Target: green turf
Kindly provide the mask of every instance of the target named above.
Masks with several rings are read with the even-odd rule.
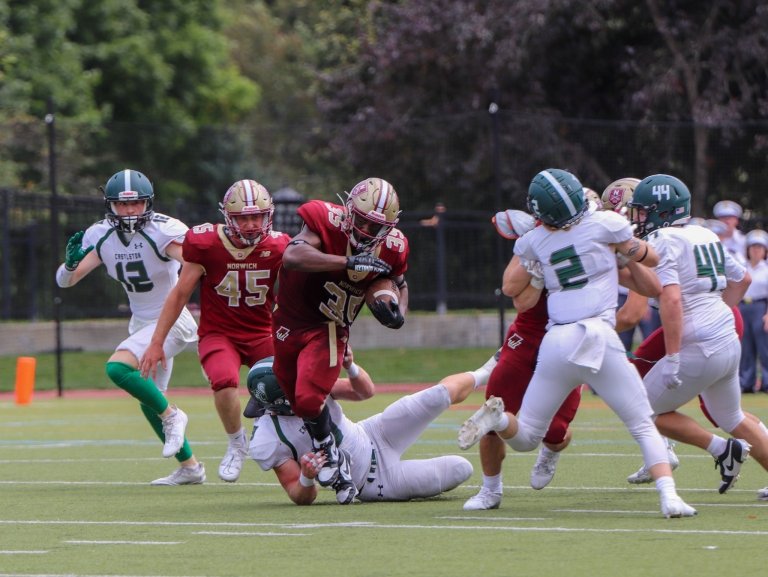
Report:
[[[676,474],[680,495],[699,510],[698,518],[674,520],[661,519],[656,494],[651,486],[628,486],[624,478],[640,465],[639,449],[598,398],[587,393],[574,425],[574,442],[561,459],[554,482],[542,492],[528,488],[528,476],[535,454],[510,454],[504,464],[505,497],[498,511],[464,512],[461,504],[476,491],[480,476],[476,449],[467,452],[476,472],[467,484],[442,497],[411,503],[337,506],[331,491],[322,491],[317,505],[300,508],[289,503],[273,477],[249,461],[238,484],[226,484],[216,479],[217,464],[225,449],[225,440],[209,395],[173,398],[190,414],[189,436],[196,454],[207,464],[208,483],[191,487],[150,487],[147,481],[169,473],[174,463],[160,458],[161,448],[130,398],[36,400],[22,407],[0,401],[0,575],[244,576],[380,577],[407,576],[465,577],[526,576],[688,576],[759,575],[766,569],[763,548],[768,532],[768,503],[756,502],[755,491],[767,484],[765,472],[750,459],[739,482],[726,496],[716,493],[719,478],[709,456],[694,448],[677,446],[682,463]],[[478,393],[460,407],[445,413],[406,455],[412,457],[456,453],[456,429],[482,399]],[[349,415],[356,419],[374,413],[397,397],[382,393],[367,402],[344,404]],[[768,420],[768,395],[745,396],[745,407]],[[699,418],[697,407],[687,406],[684,411]]]
[[[407,349],[361,350],[355,353],[355,360],[367,369],[376,381],[390,383],[435,382],[444,375],[481,366],[494,351],[490,349]],[[105,375],[105,363],[111,352],[68,352],[63,355],[63,386],[64,390],[87,389],[107,389],[115,387]],[[196,352],[184,352],[175,358],[171,387],[207,386],[202,374]],[[36,369],[35,390],[51,390],[56,388],[56,357],[52,354],[41,354],[36,356]],[[16,357],[0,356],[0,392],[14,390],[16,375]],[[243,376],[248,372],[243,368]]]

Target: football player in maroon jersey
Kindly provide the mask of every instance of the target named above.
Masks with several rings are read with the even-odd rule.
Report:
[[[215,407],[229,439],[227,451],[219,467],[219,477],[226,482],[235,482],[239,477],[247,452],[247,440],[241,419],[241,408],[238,392],[241,365],[249,367],[259,359],[272,355],[271,319],[275,296],[274,288],[284,251],[290,239],[288,235],[272,230],[273,200],[266,188],[254,180],[239,180],[226,191],[220,207],[226,224],[203,224],[193,227],[187,232],[183,245],[184,265],[178,283],[166,300],[151,342],[142,359],[141,368],[143,374],[154,372],[160,362],[164,366],[166,361],[162,346],[170,328],[196,288],[200,286],[200,314],[198,351],[203,370],[214,392]]]
[[[273,316],[274,372],[295,413],[304,420],[312,438],[315,452],[323,452],[327,459],[318,476],[318,483],[335,489],[338,503],[351,504],[357,492],[350,473],[349,457],[339,450],[334,435],[337,431],[325,401],[339,375],[350,328],[364,301],[366,289],[374,279],[383,276],[393,278],[400,290],[400,302],[381,302],[371,308],[375,317],[385,326],[397,329],[403,325],[408,303],[408,292],[404,277],[409,249],[406,237],[396,228],[401,210],[397,193],[390,183],[380,178],[368,178],[356,184],[342,205],[313,199],[298,208],[298,213],[305,223],[302,230],[288,245],[283,257],[283,267],[280,272],[277,306]]]

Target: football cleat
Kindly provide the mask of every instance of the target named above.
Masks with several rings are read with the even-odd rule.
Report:
[[[351,460],[349,454],[341,448],[338,452],[339,456],[338,476],[332,486],[336,493],[336,498],[338,503],[344,505],[352,503],[357,493],[357,489],[352,480],[350,465]]]
[[[174,406],[174,411],[168,416],[162,419],[162,426],[165,439],[163,450],[163,457],[168,458],[172,457],[178,453],[184,444],[185,432],[186,426],[188,422],[188,416],[181,410]]]
[[[319,484],[324,487],[332,486],[338,480],[341,459],[340,452],[336,445],[335,441],[331,435],[327,439],[318,445],[313,442],[313,449],[316,454],[321,452],[325,454],[326,460],[316,477]]]
[[[733,485],[737,481],[741,467],[748,457],[752,445],[741,439],[728,438],[725,451],[719,457],[715,458],[715,468],[719,468],[721,477],[721,483],[718,489],[719,494],[725,494]]]
[[[247,456],[247,452],[245,446],[238,444],[234,444],[230,443],[226,453],[219,466],[218,474],[221,479],[226,482],[236,482],[241,474],[242,468]]]
[[[535,228],[535,219],[530,215],[523,211],[512,209],[507,210],[496,213],[492,220],[498,234],[504,238],[511,240],[515,240],[534,228]]]
[[[500,425],[500,420],[504,412],[504,404],[502,398],[491,396],[485,402],[481,408],[477,411],[466,421],[462,425],[458,434],[458,444],[461,450],[466,450],[478,442],[480,438],[489,432],[497,429]]]
[[[764,501],[768,501],[768,487],[766,487],[758,491],[758,495],[757,496],[758,500]]]
[[[673,494],[672,496],[661,496],[661,511],[665,518],[674,518],[691,517],[697,515],[697,510],[687,504],[677,495]]]
[[[530,480],[531,487],[536,490],[540,490],[546,487],[552,480],[556,471],[556,466],[561,453],[553,451],[542,445],[539,451],[537,459],[531,471]]]
[[[153,480],[150,484],[154,486],[173,486],[184,485],[203,484],[206,479],[205,469],[202,463],[198,463],[197,467],[180,467],[168,476]]]
[[[627,477],[627,482],[631,484],[641,484],[653,482],[653,479],[647,467],[644,465],[633,474]],[[673,471],[677,469],[680,463],[679,459],[674,450],[674,443],[668,439],[665,438],[667,445],[668,458],[670,466]]]
[[[471,511],[478,510],[489,510],[499,508],[502,497],[502,493],[497,493],[490,490],[483,486],[478,493],[466,501],[463,506],[463,509]]]

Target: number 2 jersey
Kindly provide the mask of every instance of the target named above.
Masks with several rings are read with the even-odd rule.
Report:
[[[378,275],[371,273],[358,273],[345,269],[333,271],[308,273],[283,268],[280,272],[276,314],[290,318],[292,327],[308,327],[331,321],[342,327],[348,327],[352,324],[364,301],[365,291],[369,285]],[[352,255],[347,236],[340,228],[344,210],[342,206],[315,200],[299,206],[298,213],[308,228],[321,238],[320,250],[325,253],[346,256]],[[392,269],[391,276],[396,277],[406,273],[409,249],[406,237],[397,229],[393,229],[372,254],[391,265]]]
[[[613,212],[592,210],[577,224],[569,228],[552,231],[543,226],[538,226],[515,241],[514,252],[522,259],[541,262],[546,288],[549,293],[547,304],[550,321],[555,324],[566,324],[593,317],[602,316],[615,326],[615,312],[618,302],[618,277],[615,250],[609,245],[623,242],[632,238],[632,230],[627,220]]]
[[[134,317],[143,320],[156,320],[170,291],[177,283],[180,266],[179,262],[167,255],[166,250],[171,243],[181,244],[188,229],[186,225],[174,218],[155,212],[152,219],[140,230],[130,235],[119,231],[112,227],[106,219],[92,225],[85,232],[82,243],[83,247],[93,246],[104,265],[109,276],[121,283],[128,297],[131,311]]]
[[[271,335],[271,315],[275,299],[274,290],[284,251],[290,239],[286,233],[271,231],[258,245],[242,248],[234,246],[225,233],[223,225],[206,223],[192,228],[187,232],[183,246],[183,254],[185,262],[198,264],[205,269],[200,285],[201,313],[198,333],[201,338],[210,333],[223,334],[236,341],[249,342],[258,337]]]

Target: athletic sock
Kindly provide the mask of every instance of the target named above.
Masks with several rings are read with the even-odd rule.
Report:
[[[484,474],[482,475],[483,481],[482,486],[491,492],[501,494],[503,491],[502,473],[496,475],[488,476]]]
[[[707,449],[707,450],[712,456],[716,458],[720,456],[726,449],[727,445],[727,441],[721,437],[713,434],[713,437]]]

